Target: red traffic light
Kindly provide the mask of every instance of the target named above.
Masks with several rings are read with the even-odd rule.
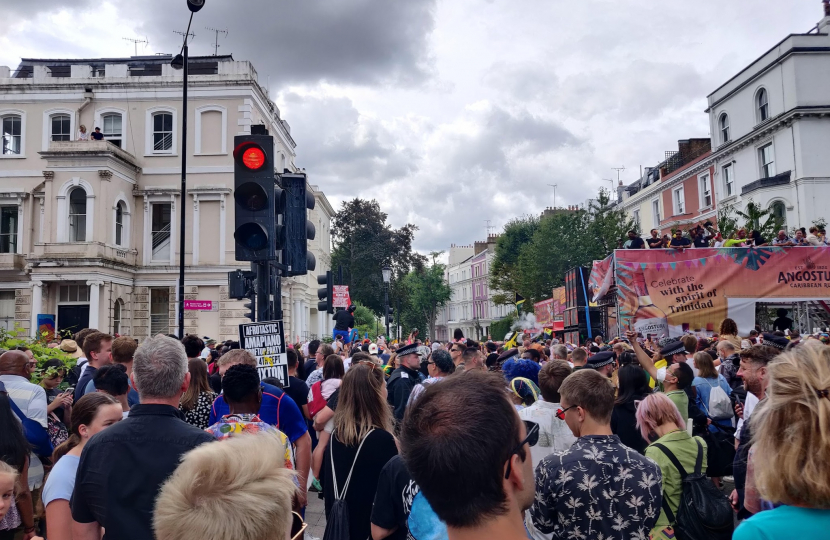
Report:
[[[266,164],[266,156],[264,150],[257,144],[247,142],[239,145],[234,151],[234,155],[235,159],[248,169],[253,171],[261,169]]]
[[[242,158],[242,162],[248,169],[256,170],[262,167],[265,162],[265,156],[263,151],[258,147],[250,147],[243,152]]]

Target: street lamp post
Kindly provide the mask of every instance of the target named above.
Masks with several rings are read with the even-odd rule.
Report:
[[[187,0],[187,5],[191,13],[187,29],[184,35],[182,51],[172,59],[171,66],[175,69],[181,69],[183,73],[183,83],[182,142],[180,211],[179,268],[178,293],[178,331],[180,339],[184,337],[184,290],[185,268],[185,238],[186,216],[186,169],[187,147],[187,120],[188,98],[187,88],[188,82],[188,48],[187,41],[194,13],[204,7],[205,0]]]
[[[382,276],[384,284],[384,315],[386,330],[386,335],[389,336],[389,320],[388,316],[389,310],[389,286],[391,279],[392,268],[387,265],[382,268]]]

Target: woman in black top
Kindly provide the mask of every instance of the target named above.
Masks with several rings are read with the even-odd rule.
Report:
[[[370,520],[372,507],[381,470],[392,457],[399,453],[392,433],[393,427],[392,413],[386,399],[387,392],[381,368],[370,361],[363,361],[351,367],[346,373],[338,390],[339,395],[334,418],[334,429],[324,457],[322,479],[326,516],[328,517],[336,498],[333,473],[336,477],[338,493],[348,504],[350,538],[357,539],[369,538],[371,533]],[[346,485],[351,469],[351,478],[346,489]]]
[[[648,444],[643,438],[637,427],[635,415],[636,409],[635,401],[639,401],[645,398],[650,392],[645,371],[639,365],[625,365],[618,372],[618,396],[612,412],[611,423],[612,432],[618,436],[623,444],[643,454]]]

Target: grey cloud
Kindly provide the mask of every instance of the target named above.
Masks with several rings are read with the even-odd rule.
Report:
[[[233,54],[236,59],[251,60],[263,80],[270,75],[271,82],[281,87],[291,84],[322,81],[363,85],[391,84],[400,85],[416,85],[428,80],[431,63],[428,39],[434,27],[435,0],[338,0],[334,2],[322,0],[247,0],[240,2],[208,0],[204,8],[195,15],[192,29],[196,35],[190,50],[192,55],[213,54],[214,34],[203,27],[227,28],[228,38],[220,37],[220,54]],[[174,51],[181,41],[171,30],[184,30],[188,13],[184,0],[153,0],[124,4],[136,20],[142,21],[136,32],[149,35],[155,50]]]
[[[513,99],[521,101],[529,101],[551,97],[557,89],[559,83],[557,75],[551,70],[550,66],[546,66],[540,63],[513,62],[509,63],[503,62],[495,62],[487,71],[482,78],[482,83],[486,86],[497,90],[509,96]]]
[[[396,137],[379,121],[361,115],[348,98],[320,98],[303,96],[293,93],[286,93],[282,98],[284,115],[291,118],[292,135],[298,144],[297,166],[306,168],[312,182],[321,185],[329,195],[346,197],[368,192],[383,183],[406,177],[417,172],[419,157],[416,151],[398,146],[395,141]]]

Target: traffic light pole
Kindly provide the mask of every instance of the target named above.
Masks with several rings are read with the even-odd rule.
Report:
[[[179,257],[178,308],[178,331],[180,339],[184,337],[184,315],[185,245],[186,207],[186,169],[187,147],[187,119],[188,97],[187,91],[188,79],[188,56],[187,35],[185,35],[183,50],[183,98],[182,121],[181,176],[181,194],[179,204],[180,222]]]

